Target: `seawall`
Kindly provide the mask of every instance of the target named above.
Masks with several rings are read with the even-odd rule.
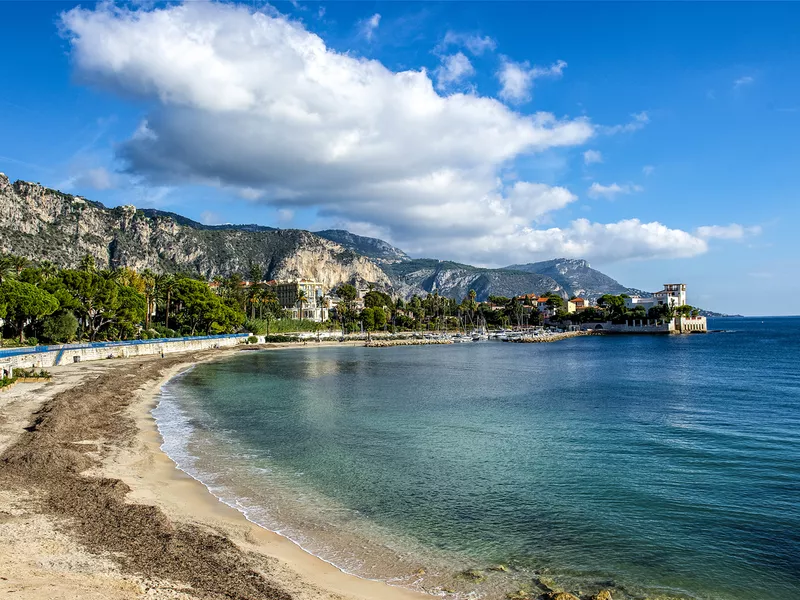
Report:
[[[138,340],[122,342],[75,344],[59,346],[40,346],[28,348],[15,348],[0,351],[0,371],[3,367],[20,368],[45,368],[79,362],[150,355],[167,354],[233,346],[246,342],[248,334],[236,334],[234,335],[206,336],[191,338],[168,338],[149,340]]]

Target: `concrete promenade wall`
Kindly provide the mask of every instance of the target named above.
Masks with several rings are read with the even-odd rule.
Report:
[[[203,350],[213,348],[233,346],[247,342],[247,333],[227,336],[207,336],[199,338],[169,338],[153,340],[124,342],[68,345],[31,348],[31,352],[25,352],[25,349],[15,349],[0,352],[0,364],[9,365],[13,368],[46,368],[54,366],[94,360],[164,354]]]

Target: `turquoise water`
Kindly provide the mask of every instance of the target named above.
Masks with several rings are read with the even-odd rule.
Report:
[[[615,598],[676,597],[735,600],[800,599],[800,319],[721,319],[709,325],[729,331],[705,335],[577,338],[550,344],[477,343],[448,346],[385,348],[312,348],[242,353],[224,361],[200,365],[166,386],[156,415],[168,452],[180,466],[254,521],[290,537],[309,550],[348,571],[434,592],[441,590],[498,598],[541,577],[573,592],[615,587]],[[488,577],[479,582],[457,574],[465,569],[481,569]],[[510,566],[508,574],[487,570],[498,563]]]

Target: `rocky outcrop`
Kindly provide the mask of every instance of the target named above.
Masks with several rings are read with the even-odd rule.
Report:
[[[398,248],[380,239],[356,235],[345,230],[323,230],[315,233],[319,236],[337,243],[347,248],[380,264],[388,264],[407,261],[411,260],[407,254]]]
[[[452,262],[429,259],[416,259],[383,266],[391,278],[394,289],[401,296],[408,298],[414,294],[438,293],[443,296],[463,299],[471,290],[475,290],[479,301],[485,300],[492,295],[509,297],[532,293],[540,294],[551,291],[567,296],[561,285],[552,278],[538,274],[504,269],[485,269]]]
[[[3,174],[0,178],[0,251],[24,256],[37,261],[48,260],[62,267],[75,267],[86,254],[92,255],[101,267],[125,266],[140,270],[148,268],[156,272],[186,272],[207,278],[234,273],[246,274],[251,264],[259,265],[270,279],[315,278],[329,288],[345,282],[374,283],[383,288],[390,286],[389,278],[374,262],[334,242],[301,230],[277,230],[230,227],[197,228],[155,211],[146,214],[132,206],[112,208],[33,183],[18,181],[12,184]]]
[[[567,293],[570,297],[579,296],[592,301],[604,294],[618,294],[625,293],[629,295],[650,296],[650,294],[633,288],[627,288],[612,278],[591,267],[587,261],[580,259],[560,258],[541,262],[511,265],[506,269],[534,273],[554,279]]]

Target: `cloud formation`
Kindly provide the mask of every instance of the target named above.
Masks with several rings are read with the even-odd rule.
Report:
[[[734,89],[737,89],[743,86],[746,86],[754,83],[754,78],[751,76],[744,76],[735,80],[733,84]]]
[[[359,28],[361,33],[368,41],[372,41],[381,19],[381,15],[377,13],[370,17],[359,22]]]
[[[359,231],[377,231],[416,255],[437,256],[486,264],[505,264],[555,256],[588,257],[596,261],[694,255],[707,251],[706,239],[656,222],[643,223],[635,219],[605,224],[579,219],[562,228],[536,229],[535,222],[575,201],[575,195],[563,187],[524,181],[504,182],[501,174],[518,159],[537,152],[582,145],[597,131],[588,118],[561,118],[546,112],[520,114],[494,98],[468,93],[439,94],[425,69],[394,72],[377,61],[334,51],[300,23],[275,13],[257,12],[241,5],[191,2],[180,5],[134,10],[102,3],[92,10],[76,7],[62,14],[62,27],[70,42],[76,70],[84,80],[126,96],[142,98],[151,109],[131,137],[119,147],[118,156],[134,174],[155,185],[202,183],[234,189],[243,197],[275,207],[285,217],[299,209],[314,208],[321,221],[349,225]],[[515,64],[523,73],[518,84],[508,79],[509,98],[528,92],[534,78],[560,75],[567,64],[560,62],[546,68]],[[476,53],[494,46],[486,38],[459,38],[466,49]],[[463,77],[467,64],[458,58],[454,68],[437,76]],[[633,123],[645,124],[647,114],[639,114]]]
[[[598,126],[599,131],[607,135],[613,135],[621,133],[631,133],[639,130],[645,127],[650,121],[649,115],[646,110],[641,112],[631,114],[631,119],[628,123],[609,126]]]
[[[436,48],[436,52],[445,52],[449,47],[453,45],[466,48],[472,55],[480,56],[485,52],[495,50],[496,46],[495,40],[488,36],[481,36],[472,34],[456,33],[452,31],[448,31],[442,41]]]
[[[595,199],[599,198],[614,199],[617,195],[624,194],[629,194],[643,191],[643,187],[633,184],[626,184],[620,185],[616,183],[613,183],[609,185],[604,185],[594,182],[590,187],[587,193],[589,197]]]
[[[760,234],[762,230],[760,226],[752,226],[746,227],[739,224],[732,224],[724,226],[702,226],[696,229],[696,235],[705,240],[712,239],[739,240]]]
[[[499,94],[502,99],[514,103],[522,103],[531,100],[531,92],[535,80],[544,77],[561,77],[564,69],[568,66],[566,62],[560,60],[548,67],[531,66],[528,62],[517,63],[503,56],[501,66],[496,75],[501,84],[501,88]]]
[[[590,149],[583,153],[584,164],[588,165],[596,163],[602,163],[603,159],[602,155],[600,151]]]
[[[436,69],[435,74],[437,81],[436,88],[442,90],[461,83],[466,79],[474,75],[475,70],[470,61],[461,51],[455,54],[443,56],[441,65]]]

